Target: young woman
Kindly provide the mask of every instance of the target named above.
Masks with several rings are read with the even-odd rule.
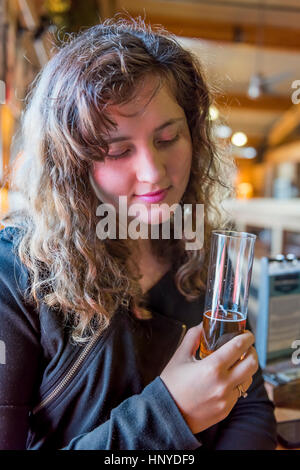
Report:
[[[6,226],[0,233],[0,286],[1,308],[0,337],[5,347],[5,361],[0,366],[0,448],[6,449],[272,449],[276,446],[273,406],[267,397],[253,344],[254,338],[250,331],[233,339],[203,361],[198,357],[210,231],[226,225],[220,202],[228,195],[233,166],[228,157],[219,155],[213,142],[209,114],[211,99],[200,64],[193,55],[182,48],[173,36],[161,29],[151,29],[139,20],[111,20],[87,30],[65,44],[42,70],[34,84],[23,118],[21,157],[15,183],[23,195],[24,207],[3,219]],[[138,239],[120,236],[120,196],[126,199],[128,221],[132,221],[130,210],[137,202],[143,207],[136,220],[150,232],[153,225],[161,227],[167,220],[174,227],[174,218],[168,209],[173,205],[204,204],[204,246],[196,250],[186,250],[184,233],[180,239],[174,236]],[[105,202],[115,209],[119,224],[116,236],[101,237],[97,228],[104,215],[100,208]],[[241,390],[249,395],[241,398]]]

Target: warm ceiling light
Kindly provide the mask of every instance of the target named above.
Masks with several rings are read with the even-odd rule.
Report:
[[[242,132],[236,132],[232,135],[231,140],[232,144],[236,146],[240,147],[244,146],[247,142],[248,139],[247,138],[246,134]]]
[[[252,198],[253,196],[253,187],[251,183],[246,182],[242,182],[237,185],[237,198],[241,199],[245,199]]]
[[[71,8],[72,5],[71,0],[47,0],[46,2],[46,6],[49,11],[54,14],[62,14],[68,12]]]
[[[216,120],[219,116],[219,112],[217,108],[213,105],[212,104],[209,108],[209,116],[212,121]]]

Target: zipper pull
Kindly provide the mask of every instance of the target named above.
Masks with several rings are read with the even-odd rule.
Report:
[[[179,347],[186,333],[187,329],[187,328],[186,324],[181,324],[182,329],[179,340],[177,346],[176,350]]]

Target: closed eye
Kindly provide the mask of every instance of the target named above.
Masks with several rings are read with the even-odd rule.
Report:
[[[111,155],[113,154],[109,154],[108,153],[107,158],[114,160],[114,159],[118,159],[126,157],[130,153],[130,149],[127,149],[127,150],[119,154]]]
[[[178,140],[179,138],[179,134],[177,134],[174,138],[166,140],[158,140],[157,143],[158,145],[163,146],[167,146],[172,144]]]
[[[174,138],[166,140],[160,140],[156,141],[156,144],[161,147],[166,147],[173,144],[174,143],[178,140],[180,135],[178,133]],[[124,158],[128,156],[131,150],[131,149],[127,148],[124,152],[117,154],[109,154],[108,153],[107,158],[113,160]]]

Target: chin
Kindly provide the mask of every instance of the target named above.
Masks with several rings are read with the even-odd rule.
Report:
[[[147,213],[147,217],[141,217],[140,219],[141,224],[154,225],[162,224],[170,220],[171,216],[171,213],[169,209],[169,205],[166,206],[168,207],[162,207],[153,209],[153,208],[148,210]]]

